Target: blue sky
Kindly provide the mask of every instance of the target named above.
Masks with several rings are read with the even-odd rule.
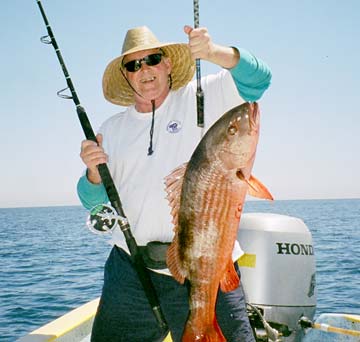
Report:
[[[360,160],[358,151],[360,147],[360,112],[358,104],[360,89],[360,49],[358,41],[360,34],[360,2],[356,0],[339,1],[335,0],[287,0],[219,1],[200,1],[200,25],[207,26],[214,42],[246,48],[269,64],[274,75],[271,87],[260,102],[262,113],[262,130],[253,174],[269,187],[275,199],[360,198]],[[76,192],[76,183],[84,168],[79,156],[80,146],[83,135],[72,101],[59,99],[55,92],[67,86],[52,46],[41,44],[39,38],[47,33],[35,0],[3,0],[0,15],[1,60],[0,67],[2,80],[0,92],[1,128],[0,207],[67,205],[79,204]],[[123,108],[107,103],[102,95],[101,80],[104,69],[109,61],[120,54],[123,37],[128,28],[143,25],[148,25],[160,40],[186,42],[187,38],[182,30],[184,24],[193,24],[193,1],[167,1],[159,0],[130,2],[115,0],[79,0],[75,1],[43,0],[42,2],[82,104],[86,109],[94,130],[108,117]],[[218,68],[202,61],[202,75],[213,72]]]

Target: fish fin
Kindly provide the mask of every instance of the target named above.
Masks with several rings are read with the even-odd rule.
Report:
[[[185,172],[187,167],[187,163],[184,163],[175,169],[165,178],[165,182],[168,202],[171,208],[171,214],[173,218],[172,222],[174,225],[174,230],[175,234],[172,242],[167,251],[167,265],[170,271],[173,276],[179,283],[183,284],[185,280],[186,274],[184,270],[181,265],[181,261],[179,255],[178,230],[179,232],[178,221],[178,215],[180,207],[180,200],[183,181]]]
[[[170,245],[167,251],[167,257],[166,257],[168,269],[173,276],[180,284],[184,284],[185,280],[185,273],[181,266],[180,259],[178,253],[178,246],[177,237],[175,236],[173,241]]]
[[[226,340],[215,317],[212,325],[196,325],[189,321],[186,323],[184,331],[182,338],[182,342],[192,342],[196,341],[203,342],[209,342],[213,341],[220,342],[226,342]]]
[[[256,178],[252,175],[250,175],[249,180],[245,180],[248,185],[249,185],[248,192],[251,196],[264,199],[272,200],[274,199],[273,197],[267,188]]]
[[[235,290],[239,285],[240,280],[238,275],[235,269],[234,264],[231,259],[229,261],[223,277],[220,281],[220,289],[224,292],[229,292]]]
[[[172,171],[165,179],[165,186],[166,184],[165,190],[167,193],[167,198],[169,202],[171,209],[171,214],[173,218],[172,222],[174,225],[174,230],[176,233],[177,229],[178,218],[178,214],[180,207],[180,198],[181,192],[184,176],[188,163],[184,163]]]

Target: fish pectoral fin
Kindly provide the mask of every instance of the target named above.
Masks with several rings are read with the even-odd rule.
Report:
[[[170,272],[173,276],[180,284],[184,284],[185,280],[185,273],[182,267],[181,266],[180,260],[178,254],[177,237],[176,239],[176,235],[173,241],[170,245],[167,251],[167,256],[166,260],[168,268]]]
[[[248,190],[248,194],[254,197],[271,200],[273,200],[273,197],[267,188],[256,178],[252,175],[250,175],[249,180],[245,180],[246,182],[249,186]]]
[[[168,202],[171,209],[171,214],[173,218],[172,222],[174,223],[175,232],[177,228],[178,214],[180,206],[180,198],[182,187],[185,172],[187,167],[187,163],[184,163],[175,169],[165,178],[165,182]]]
[[[220,281],[220,289],[224,292],[229,292],[235,290],[239,285],[240,280],[238,275],[235,269],[234,264],[231,259],[229,261],[223,277]]]
[[[166,261],[168,268],[170,272],[173,276],[180,284],[184,284],[185,280],[187,274],[182,265],[181,260],[179,256],[179,250],[178,235],[179,229],[178,220],[178,216],[180,208],[180,200],[183,181],[186,169],[188,163],[184,163],[175,169],[165,178],[165,182],[168,202],[171,208],[171,214],[173,218],[172,222],[174,225],[174,230],[175,234],[172,242],[169,247],[167,251]]]

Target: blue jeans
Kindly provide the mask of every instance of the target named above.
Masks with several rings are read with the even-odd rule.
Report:
[[[136,273],[131,262],[129,255],[118,247],[113,247],[105,266],[103,289],[98,309],[93,326],[91,342],[160,342],[166,337],[166,333],[160,331]],[[149,271],[155,289],[172,337],[174,342],[180,342],[188,314],[188,291],[186,286],[180,284],[170,276],[160,274],[155,272]],[[226,293],[219,291],[216,308],[216,316],[222,331],[228,342],[255,342],[246,311],[245,299],[241,284],[236,290]]]

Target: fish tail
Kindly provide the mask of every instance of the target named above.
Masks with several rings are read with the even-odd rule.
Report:
[[[199,329],[195,329],[192,325],[188,324],[185,327],[184,334],[183,332],[182,342],[195,342],[193,341],[200,342],[227,342],[215,318],[213,324],[214,325],[203,326]]]

